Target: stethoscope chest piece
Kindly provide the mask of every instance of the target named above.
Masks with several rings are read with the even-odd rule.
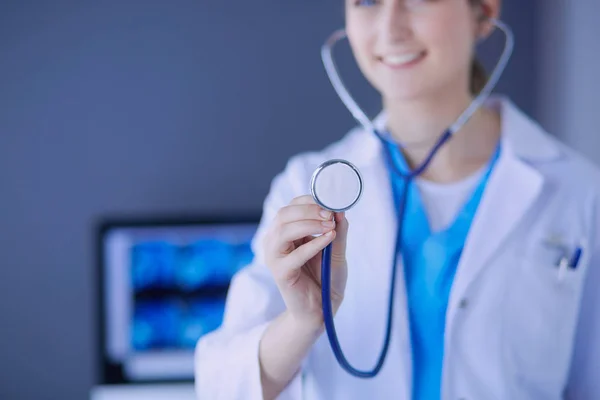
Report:
[[[346,211],[355,206],[361,197],[363,190],[363,180],[359,171],[353,164],[348,161],[340,159],[334,159],[322,163],[314,172],[311,179],[310,186],[312,196],[316,203],[325,209],[335,212],[341,212]]]

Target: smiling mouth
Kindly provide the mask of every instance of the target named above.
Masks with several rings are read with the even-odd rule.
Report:
[[[421,61],[426,55],[426,51],[418,52],[397,55],[392,55],[382,56],[378,57],[378,60],[387,66],[394,69],[398,69],[411,67],[415,65]]]

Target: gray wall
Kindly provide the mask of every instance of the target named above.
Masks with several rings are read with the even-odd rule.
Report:
[[[600,131],[597,119],[600,111],[599,99],[600,87],[600,31],[597,18],[600,13],[600,3],[596,0],[564,1],[552,1],[538,0],[544,3],[541,11],[537,34],[539,38],[540,48],[539,78],[540,100],[537,106],[537,112],[542,123],[565,142],[598,164],[600,164]]]
[[[143,1],[125,0],[100,2],[3,0],[0,4],[0,249],[2,256],[0,279],[0,399],[83,399],[95,381],[94,359],[95,327],[93,220],[110,213],[209,213],[259,210],[272,176],[282,168],[290,154],[320,147],[338,138],[354,124],[330,87],[320,63],[319,48],[326,36],[342,24],[342,1]],[[534,44],[534,3],[515,1],[505,3],[505,17],[514,27],[519,41],[514,59],[499,90],[514,96],[516,102],[532,113],[536,106],[535,53],[525,49]],[[356,67],[342,68],[358,95],[373,112],[377,103],[368,87],[357,79]],[[488,66],[494,51],[483,51]],[[341,49],[341,66],[350,53]]]

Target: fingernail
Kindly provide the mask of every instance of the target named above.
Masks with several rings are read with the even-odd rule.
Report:
[[[331,219],[332,215],[330,211],[325,210],[321,210],[320,212],[320,216],[324,219]]]
[[[330,231],[324,234],[326,235],[323,236],[330,237],[333,233],[333,231]]]

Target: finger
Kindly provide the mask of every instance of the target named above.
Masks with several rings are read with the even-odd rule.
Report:
[[[349,224],[344,212],[339,212],[334,214],[333,221],[335,223],[338,239],[345,239],[345,235],[347,234]],[[341,238],[338,236],[343,235]]]
[[[336,233],[334,229],[314,239],[309,242],[304,244],[293,251],[283,259],[282,268],[289,270],[295,270],[300,268],[320,252],[335,239]]]
[[[333,219],[333,213],[323,209],[315,203],[311,204],[294,204],[283,207],[278,211],[277,218],[277,223],[281,225],[302,220],[317,220],[324,221]]]
[[[336,237],[332,245],[332,267],[336,265],[344,263],[346,259],[346,252],[347,236],[349,225],[348,221],[345,216],[345,213],[336,213],[335,217],[336,225]]]
[[[279,253],[284,254],[286,250],[290,248],[289,243],[293,242],[308,236],[322,234],[332,230],[336,227],[334,221],[323,221],[303,220],[301,221],[292,222],[281,226],[279,230],[273,238],[277,242],[276,249]]]
[[[291,205],[310,204],[316,204],[312,196],[308,195],[303,195],[295,198],[290,202]]]

